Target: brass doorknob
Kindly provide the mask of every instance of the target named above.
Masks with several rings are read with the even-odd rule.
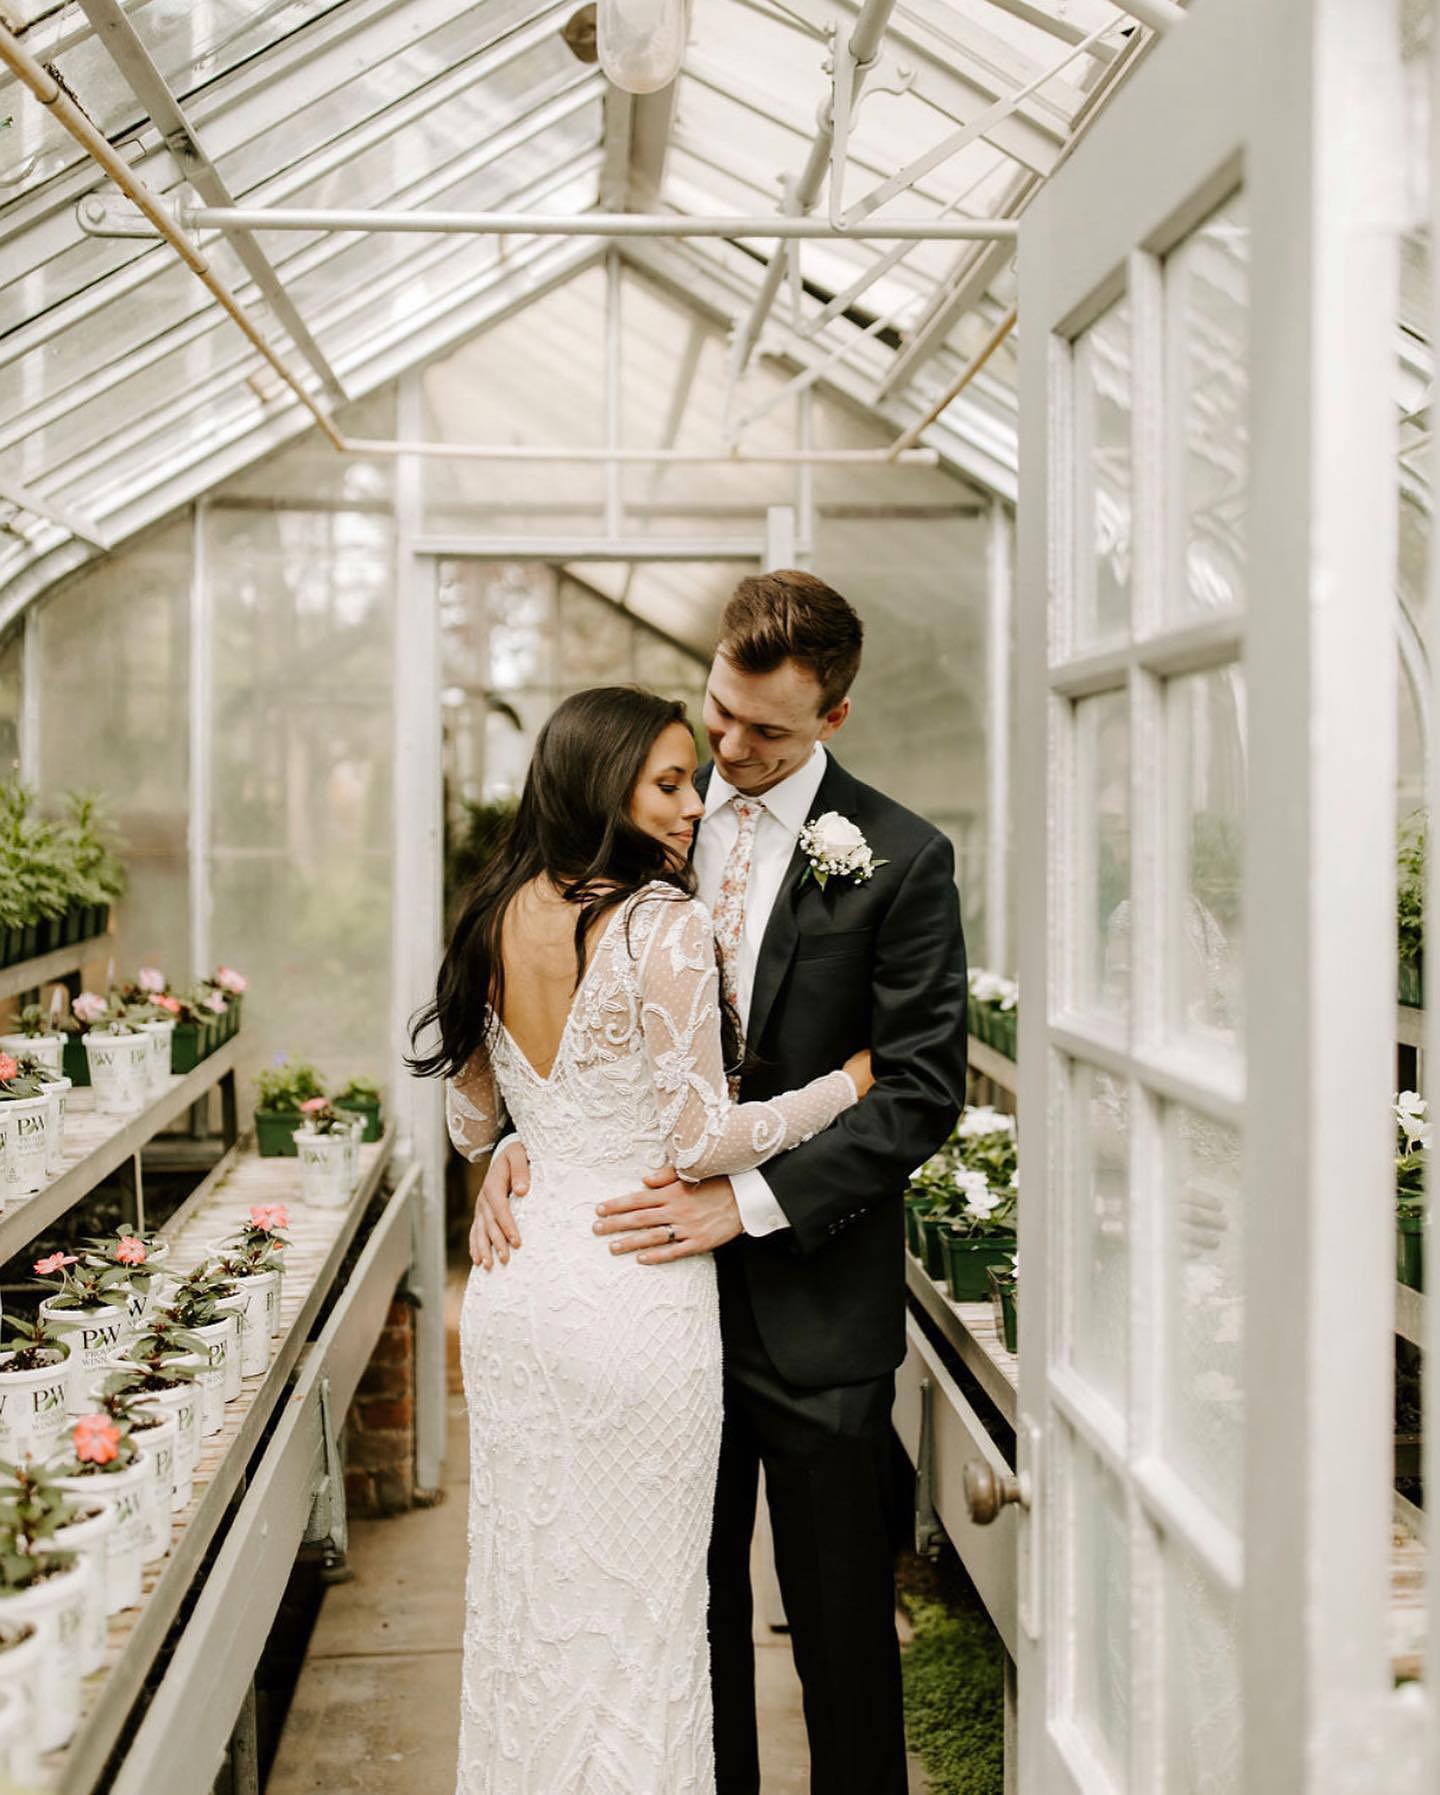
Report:
[[[970,1518],[978,1525],[988,1525],[995,1520],[1005,1505],[1013,1503],[1028,1508],[1029,1500],[1027,1481],[1008,1473],[998,1475],[984,1460],[969,1460],[963,1468],[963,1487]]]

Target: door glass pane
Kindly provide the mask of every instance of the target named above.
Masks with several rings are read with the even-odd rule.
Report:
[[[1165,1606],[1167,1795],[1228,1795],[1240,1789],[1241,1709],[1238,1603],[1173,1542],[1167,1542],[1164,1554],[1164,1598]]]
[[[1168,698],[1175,832],[1170,888],[1177,906],[1166,933],[1173,1018],[1179,1034],[1228,1045],[1239,1042],[1243,1023],[1243,882],[1245,847],[1245,695],[1243,671],[1236,665],[1171,681]]]
[[[1125,635],[1129,624],[1132,547],[1131,350],[1129,298],[1121,298],[1076,339],[1074,354],[1076,589],[1075,641],[1080,646]]]
[[[1075,811],[1076,895],[1076,1001],[1080,1007],[1124,1018],[1129,1006],[1131,947],[1129,753],[1128,708],[1125,692],[1112,692],[1079,701],[1075,707],[1075,756],[1077,785]]]
[[[1074,1503],[1072,1588],[1074,1605],[1073,1658],[1071,1681],[1074,1723],[1092,1752],[1109,1773],[1116,1789],[1125,1789],[1129,1728],[1130,1646],[1130,1581],[1124,1496],[1119,1481],[1088,1449],[1072,1438],[1070,1449]]]
[[[1166,1110],[1165,1276],[1163,1290],[1164,1360],[1162,1424],[1166,1458],[1238,1533],[1240,1524],[1242,1452],[1242,1299],[1241,1144],[1237,1131],[1177,1105]]]
[[[1127,1209],[1129,1128],[1127,1092],[1108,1073],[1077,1063],[1071,1074],[1069,1134],[1072,1156],[1070,1252],[1066,1255],[1070,1280],[1070,1357],[1074,1368],[1118,1410],[1124,1413],[1127,1352],[1128,1231]]]
[[[1170,401],[1168,408],[1169,491],[1175,496],[1170,608],[1181,615],[1241,607],[1245,600],[1246,509],[1248,492],[1249,224],[1245,195],[1240,191],[1216,211],[1168,257],[1165,267],[1166,360]]]

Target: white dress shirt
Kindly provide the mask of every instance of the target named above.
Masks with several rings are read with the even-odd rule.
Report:
[[[758,957],[770,917],[795,850],[799,833],[807,821],[825,774],[828,757],[823,746],[817,743],[809,760],[754,801],[763,806],[757,824],[736,979],[741,1028],[748,1027]],[[732,800],[741,794],[713,768],[706,794],[704,819],[697,838],[694,860],[699,896],[714,913],[725,863],[738,835],[739,823]],[[760,1170],[732,1174],[731,1182],[745,1232],[762,1236],[790,1225]]]

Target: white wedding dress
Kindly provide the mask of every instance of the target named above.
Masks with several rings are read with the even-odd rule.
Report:
[[[446,1091],[450,1136],[473,1159],[493,1145],[505,1109],[531,1157],[532,1185],[520,1208],[523,1244],[506,1265],[471,1270],[462,1308],[460,1346],[470,1426],[469,1553],[457,1795],[714,1795],[714,1773],[706,1614],[706,1558],[721,1430],[721,1348],[714,1263],[708,1254],[647,1267],[592,1232],[597,1202],[640,1189],[643,1174],[670,1163],[692,1178],[745,1170],[811,1137],[856,1099],[851,1078],[838,1071],[767,1103],[731,1104],[723,1068],[713,925],[706,907],[659,883],[631,897],[609,920],[578,989],[548,1078],[541,1079],[504,1028]]]

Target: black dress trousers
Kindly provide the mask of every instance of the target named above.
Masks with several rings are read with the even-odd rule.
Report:
[[[898,1483],[891,1424],[895,1374],[820,1390],[797,1388],[779,1376],[757,1330],[744,1276],[722,1256],[718,1262],[725,1361],[725,1411],[709,1569],[709,1615],[718,1795],[760,1795],[750,1563],[759,1467],[763,1463],[778,1575],[801,1685],[811,1759],[811,1795],[906,1795],[907,1777],[899,1653],[895,1622],[894,1557],[905,1496]]]

